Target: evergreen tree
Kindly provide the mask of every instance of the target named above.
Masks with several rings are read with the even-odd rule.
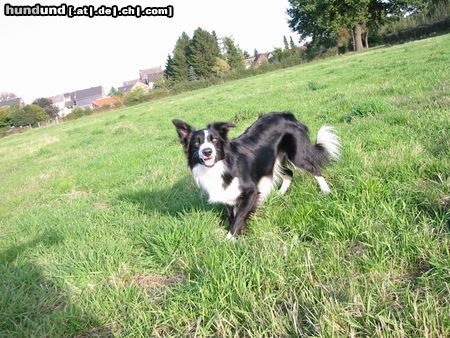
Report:
[[[169,79],[173,79],[175,77],[173,60],[170,54],[169,54],[167,59],[165,68],[164,72],[164,76]]]
[[[108,94],[108,96],[114,96],[118,94],[118,90],[113,86],[112,86]]]
[[[228,63],[231,69],[235,69],[242,68],[243,66],[243,54],[241,50],[236,46],[232,38],[230,37],[224,37],[223,40],[225,52],[225,56]]]
[[[290,49],[294,50],[295,48],[296,50],[296,46],[292,38],[292,36],[290,36]]]
[[[286,36],[283,36],[284,50],[289,50],[289,46]]]
[[[172,60],[171,70],[172,74],[172,78],[177,81],[183,81],[187,80],[188,68],[189,67],[188,62],[190,38],[184,31],[178,40],[174,48]]]
[[[254,58],[256,58],[257,57],[259,53],[255,47],[254,52]]]
[[[217,45],[218,49],[217,51],[219,54],[220,57],[220,49],[217,35],[215,31],[213,29],[212,33],[212,37],[213,36],[215,41],[215,45]]]
[[[216,58],[220,56],[220,49],[217,41],[217,37],[205,30],[199,28],[194,31],[193,37],[189,46],[189,57],[188,59],[190,67],[191,65],[198,77],[202,77],[206,78],[212,75],[212,69],[216,63]]]
[[[198,77],[193,67],[189,65],[188,74],[187,76],[189,81],[194,81],[198,79]]]

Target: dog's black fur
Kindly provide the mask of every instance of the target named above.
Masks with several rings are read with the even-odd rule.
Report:
[[[294,173],[287,167],[287,163],[291,163],[296,167],[307,171],[317,177],[321,177],[321,167],[334,155],[326,141],[312,145],[309,139],[307,127],[296,119],[291,113],[270,113],[263,115],[242,134],[238,137],[230,141],[227,135],[230,128],[235,126],[229,122],[218,122],[208,125],[206,129],[197,131],[186,123],[180,120],[172,120],[176,128],[190,167],[196,180],[200,180],[214,173],[214,166],[221,166],[215,179],[204,180],[199,184],[212,195],[212,189],[208,187],[216,184],[212,180],[220,180],[223,190],[218,194],[231,195],[231,199],[215,198],[214,202],[225,203],[230,224],[229,230],[231,235],[241,234],[247,220],[259,203],[259,184],[264,177],[271,178],[274,182],[278,165],[278,175],[289,181]],[[214,160],[209,154],[214,147],[215,154]],[[234,188],[238,193],[234,199],[232,192]],[[233,189],[226,190],[234,183]],[[214,187],[215,191],[221,188]]]

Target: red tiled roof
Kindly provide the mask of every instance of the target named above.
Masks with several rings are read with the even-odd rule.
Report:
[[[102,107],[108,105],[112,105],[116,103],[117,101],[118,100],[114,97],[105,97],[107,98],[98,99],[93,101],[92,104],[97,107]]]

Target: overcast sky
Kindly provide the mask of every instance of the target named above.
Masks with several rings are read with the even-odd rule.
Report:
[[[103,85],[107,94],[111,86],[120,86],[123,81],[138,78],[138,70],[158,66],[164,67],[167,56],[172,50],[177,39],[184,30],[190,37],[198,26],[210,31],[215,30],[218,36],[232,36],[240,47],[252,55],[255,48],[261,53],[283,45],[283,35],[292,36],[298,43],[298,35],[289,30],[286,12],[289,0],[273,0],[269,1],[255,0],[163,0],[122,2],[105,0],[73,1],[66,1],[67,5],[115,5],[122,6],[139,4],[143,7],[174,5],[174,18],[161,17],[121,18],[97,17],[93,18],[81,17],[74,18],[60,17],[8,17],[4,15],[4,6],[6,2],[12,5],[33,5],[38,2],[42,5],[60,5],[63,1],[45,0],[37,1],[0,0],[0,40],[1,44],[0,61],[0,92],[13,92],[29,103],[37,97],[46,97],[94,86]]]

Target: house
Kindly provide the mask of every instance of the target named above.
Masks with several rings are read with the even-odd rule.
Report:
[[[147,90],[151,88],[147,85],[143,83],[138,80],[135,81],[137,82],[127,81],[123,82],[123,86],[119,87],[118,90],[119,92],[126,93],[130,92],[135,89],[137,88],[141,88],[145,90]]]
[[[256,68],[260,67],[263,63],[267,62],[273,57],[273,53],[272,52],[268,52],[266,53],[261,53],[257,55],[255,59],[254,64],[253,66]]]
[[[133,80],[124,81],[123,83],[123,87],[124,86],[134,85],[135,83],[140,81],[140,79],[135,79]]]
[[[149,86],[149,88],[153,89],[155,81],[158,79],[162,78],[164,76],[164,72],[160,66],[156,67],[142,70],[139,70],[139,77],[140,75],[139,81]]]
[[[74,105],[74,92],[70,93],[67,93],[54,96],[53,96],[49,98],[52,102],[54,106],[58,107],[58,116],[60,117],[64,117],[68,115],[71,111]]]
[[[75,92],[68,92],[70,93],[65,93],[63,94],[65,103],[65,107],[68,108],[72,109],[75,105]]]
[[[122,86],[118,88],[118,92],[126,93],[130,92],[134,89],[139,88],[145,89],[143,90],[153,89],[155,81],[164,77],[164,72],[161,66],[156,67],[147,69],[139,70],[139,79],[130,80],[128,81],[124,81]]]
[[[98,87],[93,87],[81,90],[79,90],[75,91],[74,99],[76,108],[77,107],[88,107],[92,108],[92,102],[97,99],[100,99],[105,97],[104,91],[102,86],[96,86]]]
[[[17,106],[21,107],[24,105],[24,101],[20,98],[16,97],[17,98],[7,99],[9,100],[0,101],[0,107],[3,107],[8,108],[14,104],[19,105]]]
[[[100,99],[97,99],[93,101],[92,102],[93,107],[97,108],[106,107],[113,107],[118,101],[116,97],[112,96],[113,97],[108,97]]]
[[[250,57],[243,60],[245,61],[243,62],[245,69],[247,69],[251,68],[255,61],[255,58],[254,57]]]

